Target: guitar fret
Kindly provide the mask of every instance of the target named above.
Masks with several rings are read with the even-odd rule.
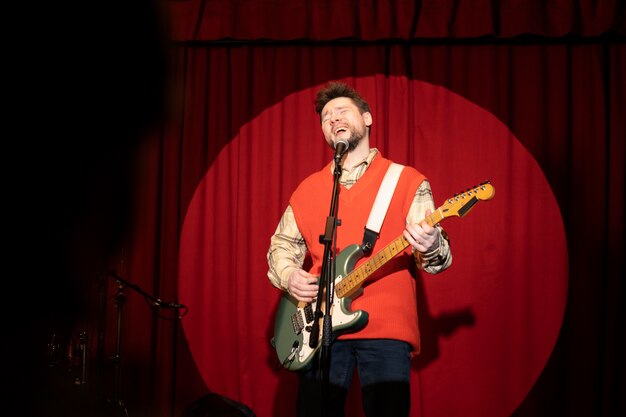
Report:
[[[354,276],[350,277],[349,282],[353,284],[359,283],[361,280],[361,275],[360,270],[356,270],[358,271],[355,271]],[[351,273],[349,276],[352,275]]]
[[[373,273],[396,255],[410,245],[403,235],[394,240],[371,259],[358,267],[346,276],[342,281],[337,284],[335,289],[338,296],[343,297],[351,290],[358,287],[361,283]]]

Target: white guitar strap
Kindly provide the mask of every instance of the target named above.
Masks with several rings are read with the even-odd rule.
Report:
[[[400,175],[404,166],[393,162],[389,167],[382,182],[370,213],[365,229],[363,241],[361,248],[364,252],[369,253],[372,249],[381,229],[383,221],[386,215],[391,199],[393,195]]]

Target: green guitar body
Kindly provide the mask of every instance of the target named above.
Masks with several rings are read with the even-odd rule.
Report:
[[[311,347],[311,332],[315,318],[316,302],[310,303],[300,302],[285,292],[281,298],[279,303],[272,342],[282,366],[290,371],[299,371],[308,369],[312,366],[312,361],[322,344],[322,331],[323,327],[321,318],[318,340],[314,341],[314,347]],[[351,296],[340,298],[334,293],[332,299],[331,317],[332,321],[332,333],[333,339],[344,333],[354,332],[360,330],[368,323],[368,313],[362,310],[350,311],[352,300],[362,293],[362,287]],[[356,263],[364,254],[359,244],[354,244],[346,248],[337,255],[336,259],[335,284],[352,271]],[[324,299],[321,306],[322,315],[325,311]]]

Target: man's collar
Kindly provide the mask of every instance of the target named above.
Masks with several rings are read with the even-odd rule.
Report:
[[[363,164],[368,165],[370,165],[373,160],[379,153],[379,151],[375,148],[370,148],[369,151],[368,156],[364,159],[358,163],[354,165],[351,169],[353,169]],[[334,172],[335,165],[334,160],[331,164],[331,172]]]

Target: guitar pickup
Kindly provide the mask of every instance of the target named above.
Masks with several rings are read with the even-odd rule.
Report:
[[[304,312],[306,323],[310,323],[313,321],[314,317],[314,312],[311,304],[307,304],[304,308],[303,310]]]
[[[298,311],[295,312],[297,313],[292,314],[291,319],[294,332],[298,336],[302,331],[304,327],[304,323],[302,318]]]

